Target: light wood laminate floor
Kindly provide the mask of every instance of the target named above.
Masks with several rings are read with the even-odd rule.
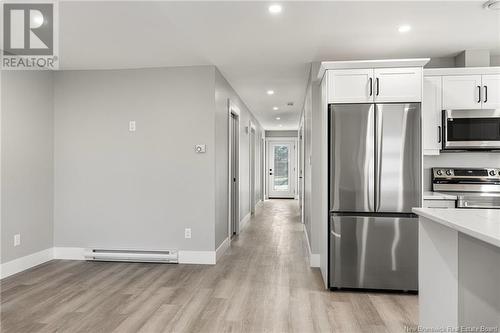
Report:
[[[297,200],[271,200],[260,204],[255,214],[242,234],[233,240],[230,248],[216,266],[93,262],[75,261],[53,261],[1,281],[1,332],[229,332],[404,332],[404,326],[416,327],[418,315],[418,301],[415,295],[353,292],[332,292],[324,290],[319,269],[310,269],[307,257],[307,246],[299,220]]]

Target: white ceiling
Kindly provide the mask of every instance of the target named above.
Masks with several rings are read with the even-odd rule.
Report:
[[[494,54],[500,54],[500,11],[482,10],[482,1],[436,1],[363,2],[351,1],[329,2],[281,2],[283,9],[281,14],[272,16],[267,9],[271,2],[142,2],[138,1],[110,2],[71,1],[60,3],[60,56],[62,69],[93,69],[150,67],[212,64],[217,66],[266,129],[296,129],[304,97],[311,61],[414,57],[450,57],[465,49],[489,49]],[[398,33],[400,24],[410,24],[413,30],[405,34]],[[272,97],[265,94],[268,88],[276,91]],[[294,102],[294,107],[287,107],[286,102]],[[272,111],[273,106],[279,106],[279,111]]]

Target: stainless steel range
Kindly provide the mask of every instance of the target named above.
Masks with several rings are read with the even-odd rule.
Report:
[[[500,209],[500,168],[432,168],[432,179],[433,191],[453,194],[457,196],[457,208],[493,208]]]

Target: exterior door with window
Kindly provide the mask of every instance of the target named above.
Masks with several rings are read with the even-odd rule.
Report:
[[[294,175],[294,143],[290,142],[273,142],[269,142],[268,170],[268,198],[294,198],[294,193],[295,182]]]

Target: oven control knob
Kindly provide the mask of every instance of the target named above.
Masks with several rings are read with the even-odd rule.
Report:
[[[451,176],[452,175],[452,171],[450,170],[446,170],[446,175]]]
[[[442,171],[441,170],[437,170],[436,174],[439,176],[443,175],[442,174]]]
[[[489,173],[490,176],[495,176],[495,170],[490,170]]]

